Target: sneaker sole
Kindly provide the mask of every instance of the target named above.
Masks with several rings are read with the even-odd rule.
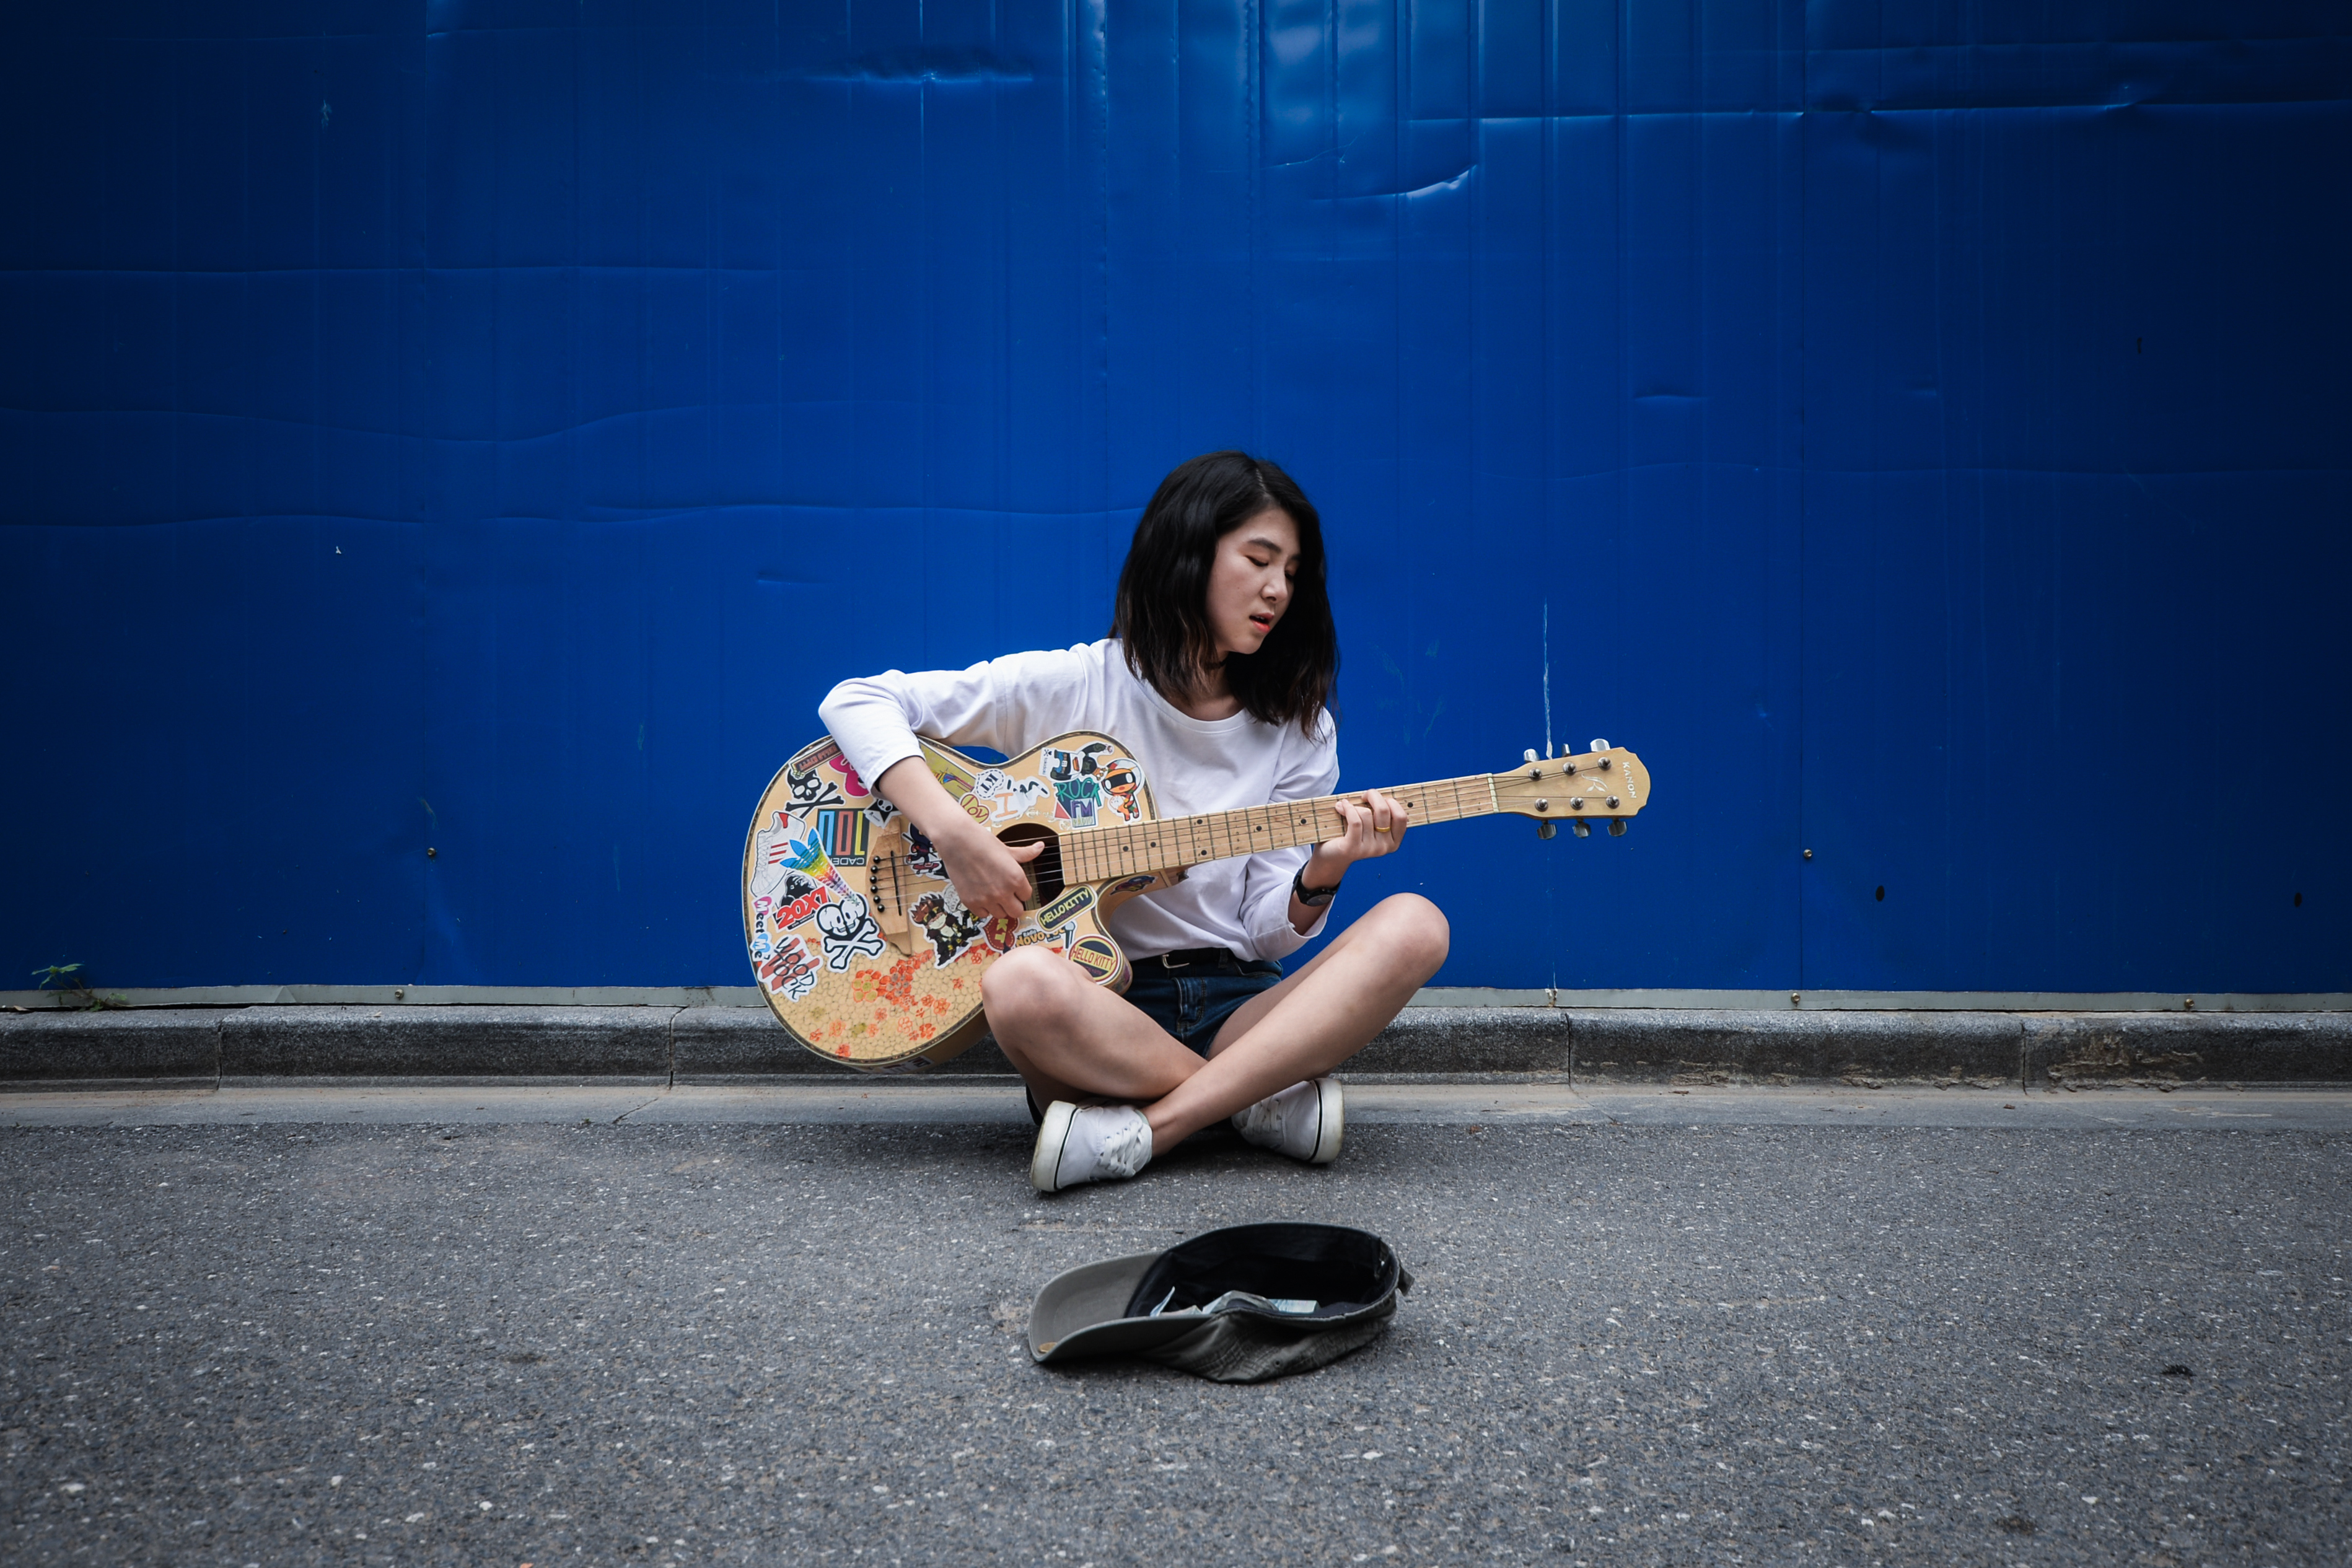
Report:
[[[1341,1084],[1335,1077],[1326,1076],[1318,1080],[1319,1124],[1316,1148],[1307,1162],[1311,1164],[1329,1164],[1339,1157],[1344,1129],[1344,1097]]]
[[[1048,1106],[1040,1124],[1034,1148],[1030,1176],[1034,1188],[1043,1194],[1060,1190],[1057,1176],[1062,1155],[1078,1107],[1071,1102],[1057,1101]]]

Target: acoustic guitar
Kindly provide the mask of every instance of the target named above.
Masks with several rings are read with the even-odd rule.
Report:
[[[1034,891],[1019,920],[986,919],[964,908],[932,843],[857,774],[829,736],[806,746],[778,772],[762,795],[747,838],[742,868],[742,917],[750,957],[762,995],[794,1040],[831,1061],[866,1072],[916,1071],[951,1060],[986,1032],[980,978],[995,957],[1038,945],[1076,965],[1096,983],[1124,991],[1131,969],[1104,920],[1125,901],[1172,884],[1194,863],[1342,837],[1335,796],[1173,819],[1159,818],[1141,765],[1113,737],[1082,732],[1065,735],[1001,764],[985,764],[930,740],[921,742],[924,761],[952,799],[1009,844],[1045,843],[1027,868]],[[1599,821],[1617,834],[1649,799],[1649,775],[1634,754],[1595,740],[1588,753],[1546,758],[1528,750],[1521,768],[1383,790],[1410,807],[1414,826],[1505,812],[1536,818],[1546,839],[1564,821],[1580,838]]]

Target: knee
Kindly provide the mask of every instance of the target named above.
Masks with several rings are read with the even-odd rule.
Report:
[[[1450,949],[1450,926],[1443,912],[1427,898],[1412,894],[1399,894],[1382,901],[1377,908],[1396,964],[1401,969],[1417,970],[1423,978],[1434,974],[1444,961]]]
[[[1071,977],[1063,972],[1071,967],[1059,956],[1041,947],[1017,949],[994,960],[982,977],[982,1003],[993,1027],[1018,1026],[1024,1021],[1047,1017],[1056,1009],[1059,993]]]

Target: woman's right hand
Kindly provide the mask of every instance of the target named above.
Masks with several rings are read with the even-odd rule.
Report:
[[[920,757],[908,757],[889,766],[874,783],[876,789],[930,839],[949,873],[950,883],[966,908],[987,918],[1018,920],[1032,892],[1024,866],[1043,852],[1044,841],[1016,848],[1004,844],[950,797]]]
[[[968,909],[992,919],[1018,920],[1033,890],[1024,866],[1043,852],[1044,841],[1016,847],[1008,845],[975,823],[969,831],[955,832],[935,844],[959,897]]]

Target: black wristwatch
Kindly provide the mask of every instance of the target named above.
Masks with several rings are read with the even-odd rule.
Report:
[[[1318,908],[1328,906],[1335,898],[1340,888],[1337,883],[1328,888],[1310,890],[1303,881],[1307,865],[1303,862],[1294,875],[1292,890],[1300,902],[1310,907]]]

